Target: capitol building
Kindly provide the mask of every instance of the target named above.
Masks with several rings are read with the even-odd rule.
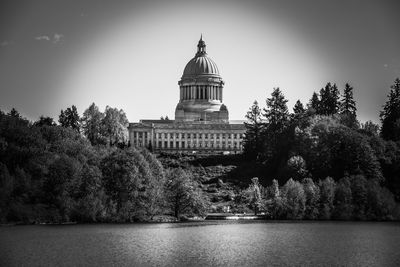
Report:
[[[137,123],[129,123],[129,138],[131,145],[138,147],[148,147],[155,151],[224,152],[237,153],[242,151],[242,142],[245,131],[244,121],[229,121],[229,115],[228,108],[223,102],[223,96],[224,82],[220,74],[216,63],[206,54],[206,45],[201,36],[197,46],[197,52],[194,57],[189,61],[184,69],[182,77],[178,83],[179,87],[179,101],[175,110],[175,120],[162,119],[158,120],[141,120]]]

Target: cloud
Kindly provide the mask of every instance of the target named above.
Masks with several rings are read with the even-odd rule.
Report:
[[[64,37],[64,35],[62,34],[55,33],[53,39],[53,43],[57,43],[61,42]]]
[[[46,41],[50,41],[50,37],[46,35],[42,35],[44,36],[38,36],[34,38],[37,40],[42,41],[42,40]]]
[[[36,40],[41,41],[50,41],[55,44],[59,43],[63,40],[64,36],[63,34],[56,33],[52,36],[54,37],[47,36],[49,35],[44,35],[35,37]]]

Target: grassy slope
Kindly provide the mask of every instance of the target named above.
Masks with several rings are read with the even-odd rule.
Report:
[[[179,167],[192,173],[195,180],[199,181],[204,192],[212,203],[211,212],[221,212],[224,206],[235,207],[233,199],[240,189],[247,188],[253,177],[258,177],[262,185],[270,185],[273,177],[268,177],[262,165],[251,162],[245,161],[241,155],[197,155],[174,153],[176,154],[159,154],[158,158],[166,168],[177,168]],[[238,211],[242,211],[243,207],[236,207]]]

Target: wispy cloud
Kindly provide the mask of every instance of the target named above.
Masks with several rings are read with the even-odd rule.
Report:
[[[64,35],[62,34],[56,33],[52,36],[44,35],[35,37],[36,40],[41,41],[50,41],[55,44],[62,42]]]
[[[36,40],[40,41],[44,40],[42,41],[50,41],[50,37],[46,35],[42,35],[44,36],[39,36],[35,37]]]
[[[55,33],[53,39],[53,43],[57,43],[61,42],[64,37],[64,35],[62,34]]]

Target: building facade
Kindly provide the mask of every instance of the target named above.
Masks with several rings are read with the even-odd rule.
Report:
[[[237,153],[242,151],[242,142],[245,131],[243,121],[230,121],[228,109],[223,103],[223,94],[224,82],[214,61],[207,55],[205,42],[200,38],[197,48],[197,52],[194,58],[187,63],[182,76],[178,83],[180,92],[180,98],[175,110],[175,120],[141,120],[137,123],[129,123],[129,138],[131,145],[139,147],[148,147],[156,151],[192,151],[215,152],[230,152]]]

